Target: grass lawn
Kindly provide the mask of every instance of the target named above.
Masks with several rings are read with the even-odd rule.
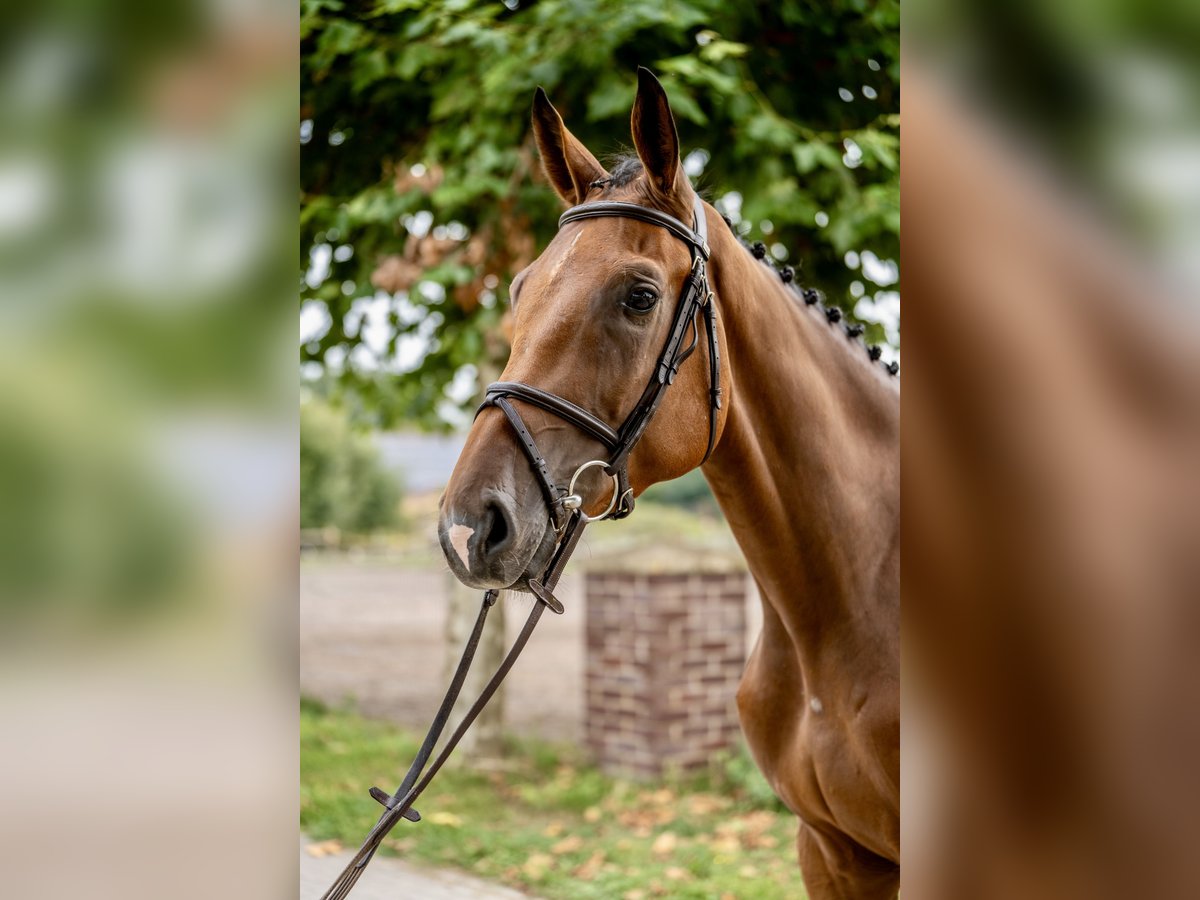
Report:
[[[545,898],[646,900],[653,897],[767,900],[804,897],[794,853],[795,819],[781,808],[744,754],[720,762],[703,778],[643,785],[605,777],[572,749],[524,741],[514,746],[503,766],[484,771],[449,764],[416,805],[424,819],[419,823],[400,822],[385,843],[383,853],[396,852],[413,861],[457,867]],[[337,840],[354,849],[377,819],[381,807],[366,795],[372,783],[392,791],[417,749],[418,737],[389,725],[305,701],[301,713],[301,826],[313,840]]]

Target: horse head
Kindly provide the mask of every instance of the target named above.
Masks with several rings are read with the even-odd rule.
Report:
[[[500,381],[528,386],[571,404],[602,422],[591,431],[517,394],[508,399],[519,413],[516,422],[493,404],[480,410],[442,500],[438,537],[453,573],[467,585],[478,588],[523,587],[545,567],[555,548],[558,531],[555,505],[567,497],[566,487],[575,475],[571,499],[586,516],[599,516],[654,483],[677,477],[702,464],[724,421],[713,388],[721,373],[708,371],[722,333],[714,314],[709,322],[709,360],[697,358],[669,373],[670,386],[623,460],[619,479],[610,465],[613,442],[598,434],[606,422],[610,436],[623,432],[654,382],[665,347],[670,347],[691,282],[698,276],[696,244],[657,224],[621,213],[567,220],[539,257],[513,279],[510,292],[514,323],[511,354]],[[540,87],[535,95],[531,121],[546,175],[561,199],[576,210],[616,200],[706,228],[703,218],[716,213],[698,201],[680,163],[678,134],[665,92],[653,74],[642,68],[631,120],[636,156],[618,161],[610,174],[571,132]],[[702,344],[698,314],[685,324],[693,347]],[[533,451],[522,447],[521,423],[545,464],[539,467]]]

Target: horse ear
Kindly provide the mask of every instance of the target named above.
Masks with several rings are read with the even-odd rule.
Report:
[[[569,132],[559,114],[550,102],[544,90],[539,86],[535,93],[532,111],[533,130],[545,173],[559,196],[570,205],[582,203],[592,182],[607,178],[608,174],[586,147]]]
[[[638,67],[638,89],[631,117],[632,133],[635,147],[651,187],[658,193],[669,195],[675,190],[682,168],[679,157],[679,141],[675,123],[665,91],[656,77],[646,68]]]

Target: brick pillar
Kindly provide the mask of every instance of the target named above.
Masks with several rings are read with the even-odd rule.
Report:
[[[594,565],[586,576],[586,745],[601,767],[610,773],[653,778],[667,771],[686,771],[705,767],[715,752],[734,747],[740,733],[734,699],[746,659],[746,575],[744,571],[669,573],[599,570]]]

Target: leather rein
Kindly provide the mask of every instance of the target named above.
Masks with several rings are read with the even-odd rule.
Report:
[[[359,850],[321,900],[340,900],[347,896],[384,839],[400,820],[421,821],[413,803],[433,779],[516,662],[546,607],[560,615],[565,609],[553,592],[585,526],[592,521],[624,518],[633,511],[634,499],[627,472],[628,457],[645,431],[682,363],[694,352],[699,340],[698,318],[703,311],[709,350],[710,411],[708,444],[702,463],[708,459],[714,447],[721,401],[720,364],[714,296],[708,285],[706,267],[709,254],[704,207],[698,196],[694,199],[694,220],[691,229],[668,214],[632,203],[603,201],[571,207],[560,217],[559,226],[599,217],[632,218],[664,228],[687,245],[692,259],[665,343],[650,380],[632,411],[616,429],[581,407],[553,393],[519,382],[498,382],[490,384],[478,412],[495,405],[506,416],[541,488],[558,539],[556,549],[540,579],[528,579],[529,591],[537,598],[525,623],[505,657],[432,764],[428,764],[434,748],[448,722],[476,652],[489,610],[499,597],[499,590],[486,591],[475,623],[447,691],[415,758],[398,789],[392,794],[373,786],[369,795],[385,808]],[[608,460],[591,460],[580,465],[565,487],[554,481],[531,433],[510,400],[514,399],[534,405],[563,419],[604,445],[609,453]],[[613,480],[613,494],[604,513],[588,517],[575,487],[582,472],[600,466]],[[690,327],[691,341],[684,345]]]

